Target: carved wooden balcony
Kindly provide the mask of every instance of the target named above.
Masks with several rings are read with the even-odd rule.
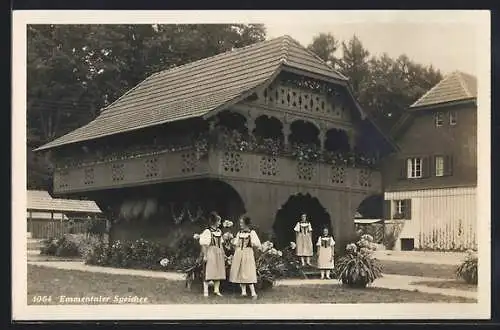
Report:
[[[84,164],[66,168],[56,169],[54,177],[54,192],[59,193],[68,193],[115,188],[202,178],[234,179],[290,185],[303,185],[327,189],[345,189],[376,193],[381,191],[381,180],[380,173],[375,170],[334,165],[318,162],[301,161],[290,157],[261,154],[250,152],[211,150],[206,155],[201,155],[195,150],[186,150],[182,151],[168,151],[122,159]]]

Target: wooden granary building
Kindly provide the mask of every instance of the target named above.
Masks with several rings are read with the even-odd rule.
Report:
[[[381,176],[377,166],[378,160],[392,150],[389,142],[363,111],[353,96],[347,79],[290,37],[285,36],[241,48],[151,75],[104,109],[95,120],[37,149],[41,151],[50,149],[57,163],[54,179],[54,193],[58,195],[81,196],[94,200],[107,215],[137,235],[163,235],[170,228],[164,223],[175,224],[184,221],[196,222],[213,210],[219,212],[223,218],[237,219],[242,214],[248,214],[262,233],[273,234],[278,244],[286,244],[293,239],[293,226],[303,211],[309,215],[316,235],[325,225],[331,228],[337,240],[346,239],[354,232],[354,213],[364,200],[382,192]]]

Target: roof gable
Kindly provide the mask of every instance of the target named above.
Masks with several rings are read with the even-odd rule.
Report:
[[[284,36],[234,50],[151,75],[126,93],[102,111],[98,117],[86,125],[48,143],[35,150],[42,150],[139,129],[174,121],[203,116],[212,111],[233,103],[253,90],[270,82],[279,72],[283,65],[318,74],[341,81],[346,81],[347,79],[289,36]]]
[[[477,96],[477,85],[476,78],[473,76],[459,71],[455,71],[447,76],[443,79],[409,107],[410,109],[424,107],[432,106],[444,103],[459,101],[476,98]]]

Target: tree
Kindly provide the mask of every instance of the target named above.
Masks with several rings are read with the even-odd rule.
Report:
[[[28,138],[27,145],[30,150],[55,138],[86,124],[97,116],[100,110],[154,72],[164,70],[239,47],[245,46],[265,39],[265,28],[261,25],[223,24],[196,25],[32,25],[28,26],[27,97],[27,120]],[[38,155],[29,155],[28,160],[28,172],[45,177],[50,166],[38,166]],[[38,181],[29,176],[28,186],[39,185]],[[45,154],[45,160],[51,163]]]
[[[354,95],[357,97],[359,96],[366,80],[369,76],[369,69],[368,58],[370,54],[369,51],[364,48],[361,42],[355,34],[348,42],[342,42],[342,48],[343,54],[341,59],[339,62],[339,68],[341,73],[348,77],[353,90]]]
[[[313,52],[319,57],[324,60],[327,64],[333,67],[336,67],[338,59],[336,58],[335,54],[339,46],[338,42],[332,34],[328,33],[321,33],[313,38],[312,43],[308,45],[308,49]]]

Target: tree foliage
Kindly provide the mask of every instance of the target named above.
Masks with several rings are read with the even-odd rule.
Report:
[[[50,162],[49,155],[40,156],[32,154],[32,149],[87,123],[96,117],[101,109],[115,100],[121,95],[151,74],[236,48],[245,46],[265,39],[265,28],[261,25],[216,24],[210,25],[186,25],[28,25],[27,66],[27,106],[28,188],[44,188],[50,180]]]
[[[350,40],[342,42],[342,55],[336,59],[337,69],[343,74],[348,77],[354,94],[364,109],[379,125],[384,131],[388,132],[409,105],[414,102],[443,78],[440,71],[430,66],[425,66],[411,60],[404,54],[394,59],[385,53],[378,56],[370,56],[370,52],[365,48],[357,36],[353,36]],[[332,46],[325,42],[316,41],[326,39],[325,34],[319,34],[308,48],[325,60],[325,54],[331,54]],[[330,34],[329,40],[336,40]]]
[[[336,52],[338,48],[339,44],[338,40],[330,33],[321,33],[313,38],[312,44],[309,44],[307,48],[314,53],[332,67],[336,67],[338,59],[336,57]]]

